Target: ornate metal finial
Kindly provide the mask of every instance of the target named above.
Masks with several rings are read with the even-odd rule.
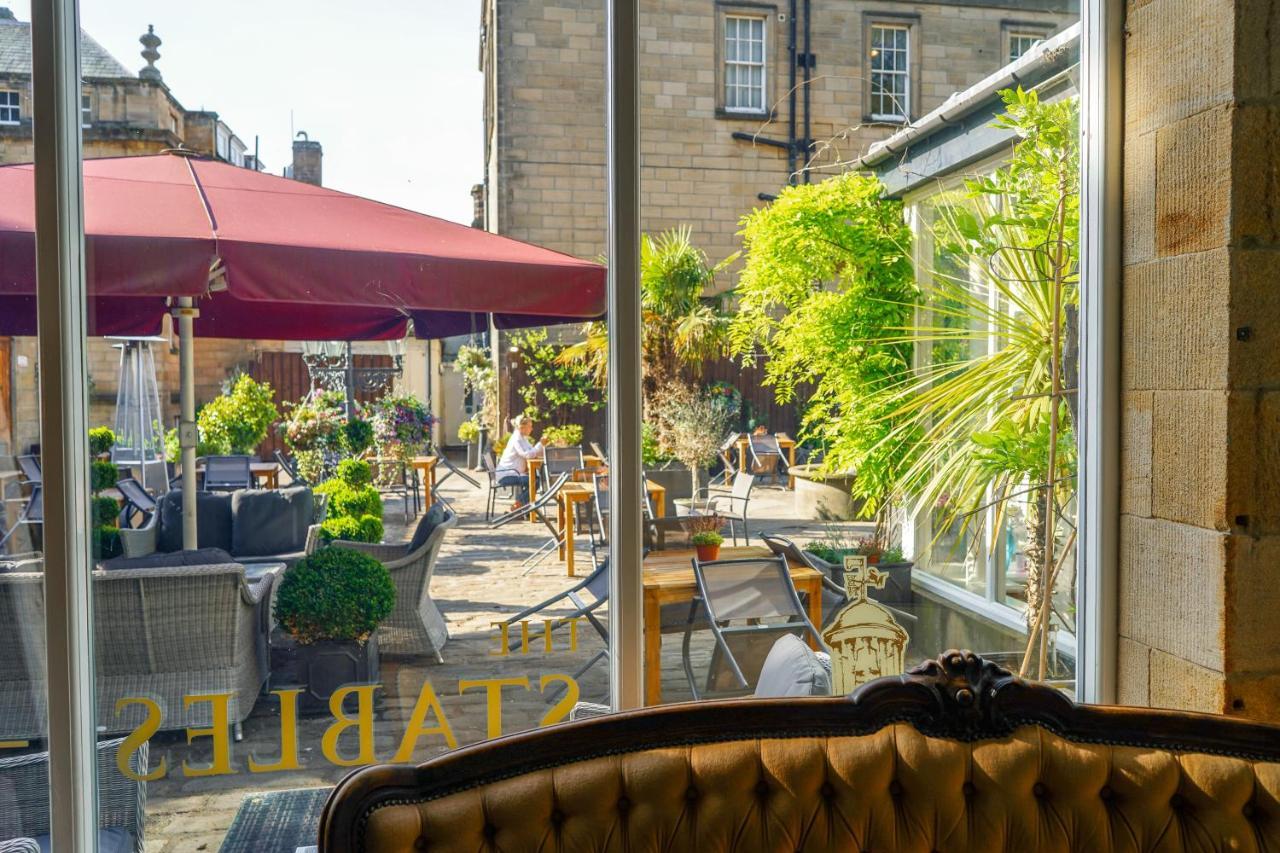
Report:
[[[138,72],[141,79],[157,82],[162,82],[162,77],[160,70],[155,66],[155,62],[161,57],[157,49],[162,44],[162,40],[154,34],[154,25],[148,25],[148,31],[138,39],[144,48],[140,55],[147,61],[147,66]]]

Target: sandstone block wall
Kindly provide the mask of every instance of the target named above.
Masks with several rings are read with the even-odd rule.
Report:
[[[1280,437],[1275,389],[1280,385],[1280,300],[1277,296],[1277,175],[1276,112],[1280,90],[1280,53],[1268,34],[1280,8],[1274,0],[1130,0],[1127,8],[1123,319],[1124,326],[1119,701],[1280,719],[1280,634],[1274,623],[1280,608]]]

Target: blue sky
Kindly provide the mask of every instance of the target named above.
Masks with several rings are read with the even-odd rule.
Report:
[[[277,175],[290,159],[291,125],[324,145],[324,185],[468,224],[471,219],[470,186],[482,180],[482,76],[478,70],[479,0],[371,0],[356,3],[331,0],[226,0],[197,4],[160,0],[81,0],[81,25],[130,70],[144,66],[137,39],[151,23],[162,40],[158,64],[170,89],[186,108],[216,110],[252,150],[256,133],[266,168]],[[19,19],[30,20],[28,0],[1,0]]]

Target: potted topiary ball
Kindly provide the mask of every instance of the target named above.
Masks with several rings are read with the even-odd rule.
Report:
[[[279,627],[272,638],[271,665],[274,684],[304,687],[298,703],[300,714],[328,713],[330,696],[340,687],[355,683],[367,684],[379,681],[379,659],[375,630],[392,612],[396,595],[391,575],[380,562],[363,553],[338,547],[326,547],[298,562],[284,574],[277,591],[274,611]]]

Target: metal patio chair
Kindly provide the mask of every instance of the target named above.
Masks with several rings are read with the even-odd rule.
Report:
[[[203,485],[203,491],[232,491],[253,488],[253,479],[250,456],[240,455],[229,455],[227,456],[210,456],[206,458]]]
[[[562,539],[560,532],[544,510],[558,499],[559,492],[572,476],[571,472],[563,472],[545,489],[538,495],[536,500],[506,513],[488,522],[489,529],[494,529],[514,521],[535,517],[543,523],[551,533],[551,539],[538,548],[520,564],[530,568],[539,563],[560,546]]]
[[[134,527],[133,522],[136,516],[141,516],[141,523],[137,526],[145,526],[158,509],[158,504],[154,497],[148,493],[138,481],[131,477],[118,479],[116,486],[125,500],[119,514],[119,526],[126,529]]]
[[[288,475],[293,485],[310,485],[305,478],[302,477],[293,460],[286,456],[282,450],[276,449],[274,452],[274,457],[276,461],[280,466],[282,471]]]
[[[607,554],[608,542],[609,516],[611,508],[611,500],[608,473],[593,474],[594,499],[589,505],[586,527],[590,535],[593,561],[598,565],[598,553],[602,551]],[[644,549],[664,551],[666,534],[683,532],[682,518],[656,518],[646,489],[642,486],[641,506],[644,529]]]
[[[722,464],[722,470],[716,473],[710,480],[710,485],[721,485],[728,486],[732,481],[732,477],[738,469],[738,465],[735,456],[739,440],[739,433],[733,432],[726,437],[717,450],[718,457]]]
[[[752,489],[755,481],[755,474],[738,472],[733,480],[730,493],[712,493],[707,489],[700,489],[694,500],[700,495],[706,496],[702,503],[695,507],[701,513],[718,515],[728,521],[733,544],[737,545],[736,525],[741,524],[744,542],[749,542],[749,533],[747,513]]]
[[[43,524],[43,499],[42,484],[35,482],[15,522],[0,538],[0,552],[6,547],[12,537],[21,526],[38,526]],[[33,534],[33,547],[37,546]]]
[[[776,435],[754,435],[749,437],[750,467],[751,473],[757,476],[769,476],[776,485],[786,469],[786,462]]]
[[[39,456],[32,454],[26,454],[15,457],[23,478],[23,483],[38,484],[42,483],[42,470]]]
[[[567,472],[572,476],[585,468],[582,449],[579,445],[575,447],[544,447],[544,460],[541,472],[543,484],[548,484],[561,474]]]
[[[770,650],[782,634],[793,634],[803,638],[806,632],[820,647],[822,638],[809,620],[790,576],[787,561],[779,556],[702,562],[692,559],[699,594],[694,603],[705,611],[707,623],[715,638],[710,664],[701,691],[694,671],[691,656],[691,640],[696,626],[692,609],[682,645],[682,660],[693,698],[697,700],[708,694],[732,695],[750,692]]]
[[[601,460],[602,464],[607,465],[608,463],[608,458],[606,453],[599,443],[591,440],[588,445],[595,456]]]
[[[486,507],[485,522],[493,521],[498,492],[506,489],[508,498],[514,499],[516,486],[499,484],[497,480],[496,458],[492,450],[486,450],[481,457],[481,466],[487,477],[488,487],[488,493]]]

